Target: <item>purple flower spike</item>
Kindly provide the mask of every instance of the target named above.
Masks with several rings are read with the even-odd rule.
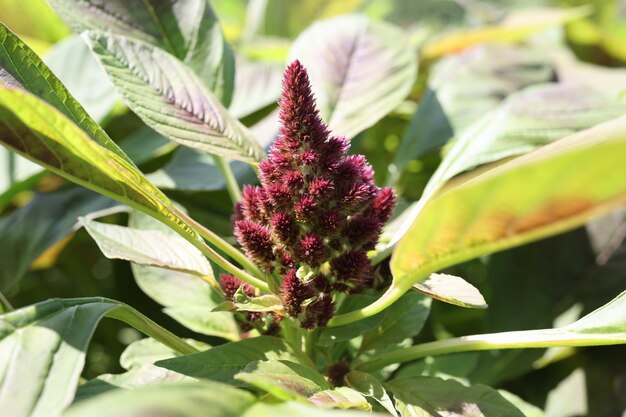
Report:
[[[268,158],[259,165],[260,187],[245,187],[235,214],[235,236],[247,255],[266,272],[280,275],[283,304],[288,315],[298,318],[303,328],[324,327],[334,313],[333,292],[357,292],[365,287],[372,277],[371,265],[365,251],[373,248],[377,241],[383,225],[390,217],[395,204],[395,197],[391,189],[380,189],[374,184],[372,168],[362,155],[347,155],[349,144],[345,137],[331,136],[327,126],[322,122],[315,104],[307,72],[300,62],[294,61],[285,72],[279,115],[281,126],[278,137],[270,150]]]

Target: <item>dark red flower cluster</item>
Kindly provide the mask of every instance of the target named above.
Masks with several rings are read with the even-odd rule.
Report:
[[[281,130],[267,157],[259,166],[261,186],[245,186],[241,201],[236,207],[234,233],[246,254],[265,271],[281,276],[283,304],[288,315],[300,318],[302,327],[309,328],[325,325],[334,313],[333,292],[359,292],[371,280],[372,268],[366,252],[374,248],[384,223],[388,220],[395,204],[395,198],[391,188],[380,189],[374,184],[372,168],[362,155],[346,155],[350,144],[344,137],[332,136],[318,114],[306,70],[298,60],[287,68],[280,105]]]

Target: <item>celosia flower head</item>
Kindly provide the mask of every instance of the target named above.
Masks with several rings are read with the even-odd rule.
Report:
[[[333,292],[358,292],[370,281],[372,268],[366,252],[375,247],[383,225],[391,215],[395,202],[391,189],[380,189],[374,185],[372,168],[362,155],[346,155],[350,144],[344,137],[331,135],[327,126],[322,122],[315,104],[307,72],[299,61],[294,61],[286,70],[280,102],[280,129],[278,138],[271,148],[268,157],[259,167],[260,186],[248,186],[244,188],[241,202],[236,209],[235,216],[234,234],[247,255],[264,270],[281,277],[283,303],[288,314],[299,318],[302,326],[308,328],[325,325],[334,313]]]

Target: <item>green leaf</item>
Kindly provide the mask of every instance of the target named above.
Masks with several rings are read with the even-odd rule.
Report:
[[[44,58],[45,62],[70,92],[84,107],[87,112],[95,121],[100,122],[111,112],[118,100],[117,93],[88,47],[80,36],[74,35],[54,45]]]
[[[522,40],[534,33],[554,26],[558,26],[570,21],[589,15],[593,8],[586,6],[576,8],[564,9],[547,8],[523,10],[512,14],[502,21],[495,25],[463,30],[443,36],[425,45],[421,52],[424,59],[435,59],[447,54],[454,53],[478,44],[490,42],[514,42]]]
[[[232,100],[228,108],[230,113],[235,117],[242,118],[264,108],[271,104],[275,104],[280,95],[282,78],[282,67],[274,63],[258,61],[251,61],[241,57],[237,57],[235,80],[235,87]]]
[[[115,203],[111,200],[84,189],[70,188],[48,193],[39,193],[27,204],[0,218],[0,251],[3,257],[0,267],[0,290],[4,292],[13,288],[26,273],[32,263],[36,259],[47,249],[71,233],[73,229],[77,224],[78,217],[86,215],[92,212],[111,207]]]
[[[384,385],[393,392],[397,407],[403,417],[418,415],[426,417],[439,417],[445,415],[452,415],[462,417],[484,416],[489,417],[525,417],[519,410],[495,390],[485,385],[475,385],[468,387],[452,379],[446,380],[430,377],[412,377],[393,380]]]
[[[178,351],[184,353],[193,353],[195,349],[125,304],[99,297],[77,299],[51,300],[32,305],[0,316],[0,406],[4,413],[13,417],[27,416],[31,417],[42,416],[48,417],[57,416],[72,400],[84,362],[86,349],[94,330],[101,318],[110,317],[123,321]]]
[[[338,388],[321,391],[309,397],[309,400],[318,407],[325,408],[356,409],[366,411],[371,411],[372,408],[363,395],[356,390],[346,387],[338,387]]]
[[[406,339],[417,335],[421,330],[429,314],[430,309],[431,299],[423,295],[416,292],[409,292],[402,297],[384,312],[384,316],[380,324],[375,328],[364,333],[360,351],[363,352],[369,350],[383,348],[400,342]]]
[[[431,274],[428,278],[413,285],[413,288],[435,299],[448,303],[463,307],[472,308],[487,308],[487,305],[479,290],[463,279],[459,277],[447,274]]]
[[[120,364],[127,372],[116,374],[103,374],[80,385],[77,390],[74,403],[116,389],[133,389],[152,384],[167,382],[193,381],[189,377],[152,365],[156,361],[182,355],[151,338],[145,338],[132,343],[125,349],[120,358]],[[185,341],[200,350],[204,350],[209,347],[204,343],[189,339]]]
[[[398,28],[386,23],[370,20],[364,16],[350,15],[337,17],[316,23],[300,35],[293,44],[289,60],[299,59],[307,69],[309,74],[321,116],[329,125],[334,134],[346,136],[350,138],[377,122],[401,103],[409,93],[416,77],[417,67],[416,57],[412,49],[405,46],[411,43],[407,34]]]
[[[391,263],[394,280],[393,286],[401,292],[435,271],[480,255],[516,246],[562,232],[579,226],[592,216],[607,212],[626,200],[626,165],[624,157],[626,150],[626,138],[623,133],[626,123],[626,118],[621,118],[578,133],[493,168],[463,177],[430,201],[396,247]]]
[[[139,115],[145,123],[163,135],[180,144],[246,162],[257,162],[263,157],[263,151],[247,129],[236,119],[230,116],[218,99],[204,86],[196,75],[174,56],[150,44],[131,38],[106,32],[88,31],[83,36],[114,84],[119,90],[129,108]]]
[[[243,371],[235,375],[234,378],[254,386],[270,393],[282,400],[304,400],[316,393],[331,387],[322,375],[313,369],[307,367],[294,362],[282,360],[270,360],[268,361],[259,361],[253,362],[246,366]]]
[[[132,390],[119,390],[104,394],[88,400],[82,401],[69,409],[62,417],[117,417],[121,416],[138,417],[153,416],[157,415],[165,417],[204,417],[208,415],[212,417],[235,417],[242,416],[246,410],[254,404],[256,398],[247,392],[214,382],[204,381],[196,382],[167,383],[148,386]]]
[[[577,84],[548,84],[528,88],[509,97],[496,110],[487,114],[467,129],[451,143],[450,148],[437,169],[430,179],[419,202],[413,204],[407,212],[407,219],[399,219],[391,229],[397,228],[390,244],[395,244],[412,221],[444,185],[448,181],[456,175],[480,165],[525,153],[579,131],[623,115],[626,110],[626,104],[603,96],[586,86]]]
[[[362,335],[366,332],[379,326],[384,318],[384,313],[380,313],[348,325],[322,329],[318,341],[321,346],[332,346],[340,342],[351,340]],[[360,308],[364,307],[376,299],[370,296],[354,294],[347,297],[340,305],[337,310],[337,314],[345,314]]]
[[[18,193],[33,186],[43,176],[44,170],[36,164],[4,148],[0,148],[0,178],[0,212],[9,204]]]
[[[132,163],[115,143],[110,139],[106,133],[89,115],[80,104],[72,96],[61,82],[35,53],[4,25],[0,22],[0,85],[12,88],[20,88],[37,96],[56,108],[86,132],[95,142],[131,165]]]
[[[20,90],[0,89],[0,143],[72,181],[138,209],[150,215],[171,227],[197,247],[212,251],[201,240],[197,232],[182,219],[183,214],[174,207],[166,196],[146,179],[134,166],[94,141],[84,132],[54,108],[33,96]]]
[[[115,0],[102,3],[92,0],[49,0],[50,4],[57,12],[78,34],[88,30],[105,31],[141,40],[169,52],[183,62],[197,74],[200,80],[225,103],[229,103],[233,88],[234,68],[234,57],[229,45],[225,42],[219,24],[209,2],[202,0],[187,0],[174,3],[151,0],[141,1],[125,1]]]
[[[105,256],[110,259],[124,259],[142,265],[154,266],[193,274],[208,279],[213,276],[211,265],[201,252],[179,235],[159,230],[146,230],[103,223],[83,218],[80,221],[87,231],[96,242]]]
[[[234,379],[235,375],[243,370],[248,364],[258,361],[283,359],[298,362],[291,349],[283,339],[267,336],[260,336],[214,347],[206,351],[178,358],[174,358],[157,362],[156,365],[169,369],[194,378],[207,379],[228,383],[232,385],[241,386],[241,382]]]
[[[165,307],[164,312],[191,330],[202,334],[221,337],[231,340],[239,340],[239,328],[231,312],[212,312],[216,305],[222,302],[223,298],[211,285],[217,286],[212,274],[203,275],[201,271],[205,269],[206,258],[196,258],[195,263],[202,266],[200,270],[186,272],[135,264],[131,265],[132,271],[138,286],[150,297]],[[177,236],[167,227],[142,213],[134,211],[129,218],[129,230],[150,231],[158,232],[168,237]],[[198,280],[198,273],[205,279]],[[177,244],[172,248],[180,248]],[[187,259],[182,260],[188,263]]]
[[[349,387],[376,401],[388,411],[393,417],[399,417],[391,399],[381,383],[373,376],[367,373],[355,370],[351,370],[345,377],[345,381]]]

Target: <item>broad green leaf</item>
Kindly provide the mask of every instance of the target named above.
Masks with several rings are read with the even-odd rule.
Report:
[[[142,265],[159,267],[196,275],[207,280],[214,275],[209,261],[204,257],[200,251],[179,235],[158,230],[141,229],[102,223],[83,218],[79,221],[96,242],[105,256],[110,259],[124,259]]]
[[[119,390],[104,394],[78,403],[63,414],[63,417],[145,417],[149,416],[176,417],[239,417],[255,403],[256,399],[249,393],[226,385],[208,381],[190,382],[167,383],[148,386],[132,390]]]
[[[307,69],[309,74],[321,116],[328,124],[333,133],[351,138],[360,132],[371,126],[390,112],[406,98],[415,80],[417,69],[416,57],[412,49],[406,47],[410,42],[407,35],[398,28],[386,23],[370,20],[366,16],[350,15],[337,17],[316,23],[300,35],[293,44],[289,60],[299,59]]]
[[[496,43],[477,46],[461,53],[449,56],[436,63],[429,74],[428,85],[436,94],[437,98],[456,133],[462,133],[464,129],[496,107],[510,95],[532,85],[555,82],[555,69],[548,54],[538,47],[521,45],[505,45]]]
[[[171,160],[162,168],[147,175],[148,179],[161,189],[172,189],[184,191],[201,192],[222,190],[226,188],[226,182],[220,170],[215,164],[213,156],[187,147],[181,147],[174,152]],[[230,166],[239,184],[253,183],[257,180],[253,170],[245,163],[234,161]]]
[[[175,372],[153,365],[155,361],[180,356],[179,353],[151,338],[145,338],[132,343],[125,349],[120,358],[120,365],[128,371],[118,374],[103,374],[80,385],[77,390],[74,402],[81,401],[99,394],[116,389],[133,389],[152,384],[167,382],[192,381],[191,379]],[[208,347],[203,343],[192,340],[185,341],[200,350],[204,350]]]
[[[233,88],[234,68],[234,59],[232,51],[224,39],[218,22],[209,3],[204,0],[188,0],[173,2],[167,2],[152,0],[109,0],[103,3],[95,0],[49,0],[50,4],[57,12],[78,34],[88,30],[105,31],[141,40],[169,52],[187,65],[211,91],[225,103],[229,103]]]
[[[586,16],[591,12],[591,7],[583,7],[564,9],[551,9],[547,8],[529,9],[513,13],[497,25],[465,30],[445,35],[440,38],[430,42],[422,49],[422,56],[427,59],[435,59],[447,54],[454,53],[478,44],[489,42],[517,42],[536,32],[574,20]]]
[[[457,381],[450,379],[446,380],[430,377],[412,377],[396,379],[385,384],[388,389],[393,392],[398,410],[403,417],[413,416],[436,417],[447,415],[466,417],[482,416],[487,417],[524,417],[523,413],[494,389],[484,385],[466,386]]]
[[[44,251],[71,233],[73,229],[77,224],[78,217],[86,215],[92,212],[111,207],[115,203],[106,197],[100,196],[88,190],[77,188],[68,188],[49,193],[39,193],[27,204],[0,218],[0,253],[4,254],[0,267],[0,290],[5,292],[13,288],[28,270],[33,261],[39,257]]]
[[[285,360],[299,362],[290,348],[283,339],[267,336],[261,336],[220,345],[203,352],[178,358],[174,358],[157,362],[156,365],[194,378],[207,379],[228,383],[232,385],[241,386],[241,382],[234,379],[235,375],[244,370],[247,365],[253,362],[268,360]]]
[[[317,406],[323,408],[356,409],[366,411],[371,411],[372,408],[363,395],[354,389],[346,387],[337,387],[339,388],[330,389],[318,392],[309,397],[309,401],[310,401]]]
[[[51,417],[58,416],[72,400],[84,362],[87,346],[97,324],[104,316],[121,320],[178,351],[184,353],[193,353],[195,349],[127,305],[111,300],[99,297],[61,300],[57,299],[43,302],[4,314],[0,316],[0,406],[5,414],[14,417],[26,416],[33,417],[40,416]]]
[[[609,211],[626,200],[626,138],[623,132],[626,125],[626,118],[622,117],[570,136],[494,168],[464,177],[442,192],[428,204],[396,247],[391,263],[395,288],[405,289],[432,273],[445,267],[487,253],[505,249],[575,228],[591,217]]]
[[[94,141],[84,132],[59,112],[48,104],[21,90],[0,89],[0,143],[70,180],[147,213],[171,227],[188,240],[198,247],[204,247],[197,232],[181,219],[182,213],[172,206],[168,198],[153,185],[132,165],[110,150],[105,148]]]
[[[406,339],[417,335],[421,330],[429,314],[431,302],[430,298],[416,292],[409,292],[402,297],[391,306],[383,312],[384,316],[379,325],[373,329],[363,333],[363,339],[360,350],[362,352],[373,349],[380,349],[400,342]]]
[[[275,104],[280,95],[281,90],[282,70],[281,66],[270,62],[252,61],[239,57],[237,59],[235,79],[235,87],[232,100],[228,108],[230,113],[235,117],[240,118],[247,116],[271,104]]]
[[[393,417],[399,417],[391,399],[380,381],[370,374],[361,371],[351,370],[345,377],[345,381],[349,387],[376,401],[388,411]]]
[[[44,60],[52,72],[56,75],[69,91],[84,107],[87,112],[95,121],[100,122],[111,112],[118,100],[117,93],[88,47],[80,36],[74,35],[54,45],[46,55]]]
[[[456,175],[479,165],[528,152],[540,146],[565,137],[576,132],[623,115],[626,111],[626,103],[622,103],[599,94],[587,86],[574,84],[549,84],[541,86],[533,86],[510,96],[495,110],[487,114],[467,129],[451,143],[449,150],[428,183],[419,202],[412,205],[407,214],[407,219],[398,219],[395,224],[399,226],[392,239],[391,244],[395,243],[403,234],[411,222],[444,185],[449,180]],[[396,226],[390,226],[391,231]]]
[[[91,118],[78,101],[74,99],[67,89],[38,56],[13,33],[0,22],[0,85],[12,88],[20,88],[37,96],[56,108],[86,132],[94,141],[131,165],[132,163],[115,143],[111,140],[103,129]]]
[[[430,70],[427,89],[395,155],[393,164],[390,172],[398,177],[410,161],[436,149],[443,145],[456,134],[462,133],[466,128],[489,112],[495,109],[506,97],[530,85],[551,82],[554,77],[554,70],[547,55],[533,47],[522,46],[487,44],[442,59]]]
[[[234,378],[254,386],[270,393],[282,400],[305,400],[316,393],[330,388],[329,384],[321,374],[315,370],[294,362],[282,360],[271,360],[267,361],[259,361],[253,362],[246,366],[243,371],[235,375]]]
[[[194,260],[201,268],[187,272],[142,265],[133,263],[131,267],[137,284],[147,295],[165,307],[164,312],[188,328],[196,332],[208,335],[221,337],[231,340],[237,340],[239,336],[239,328],[231,312],[212,312],[216,305],[222,302],[223,298],[211,285],[218,285],[215,281],[205,258],[196,256],[191,253],[192,257],[187,260],[187,256],[181,259],[186,263]],[[149,231],[158,232],[168,237],[178,237],[168,228],[150,217],[136,211],[131,213],[129,220],[130,230]],[[182,247],[177,244],[171,248],[183,248],[187,247],[191,250],[186,241]],[[209,274],[203,274],[208,265]],[[198,273],[205,279],[198,280]]]
[[[487,305],[479,290],[463,279],[459,277],[447,274],[439,274],[435,273],[430,275],[428,278],[413,285],[413,288],[435,299],[448,303],[469,308],[487,308]]]
[[[262,157],[263,151],[247,129],[236,119],[230,116],[218,99],[205,87],[196,75],[174,56],[150,44],[129,37],[96,31],[87,31],[83,36],[114,84],[120,92],[129,108],[139,115],[145,123],[163,135],[180,144],[246,162],[258,162]]]

